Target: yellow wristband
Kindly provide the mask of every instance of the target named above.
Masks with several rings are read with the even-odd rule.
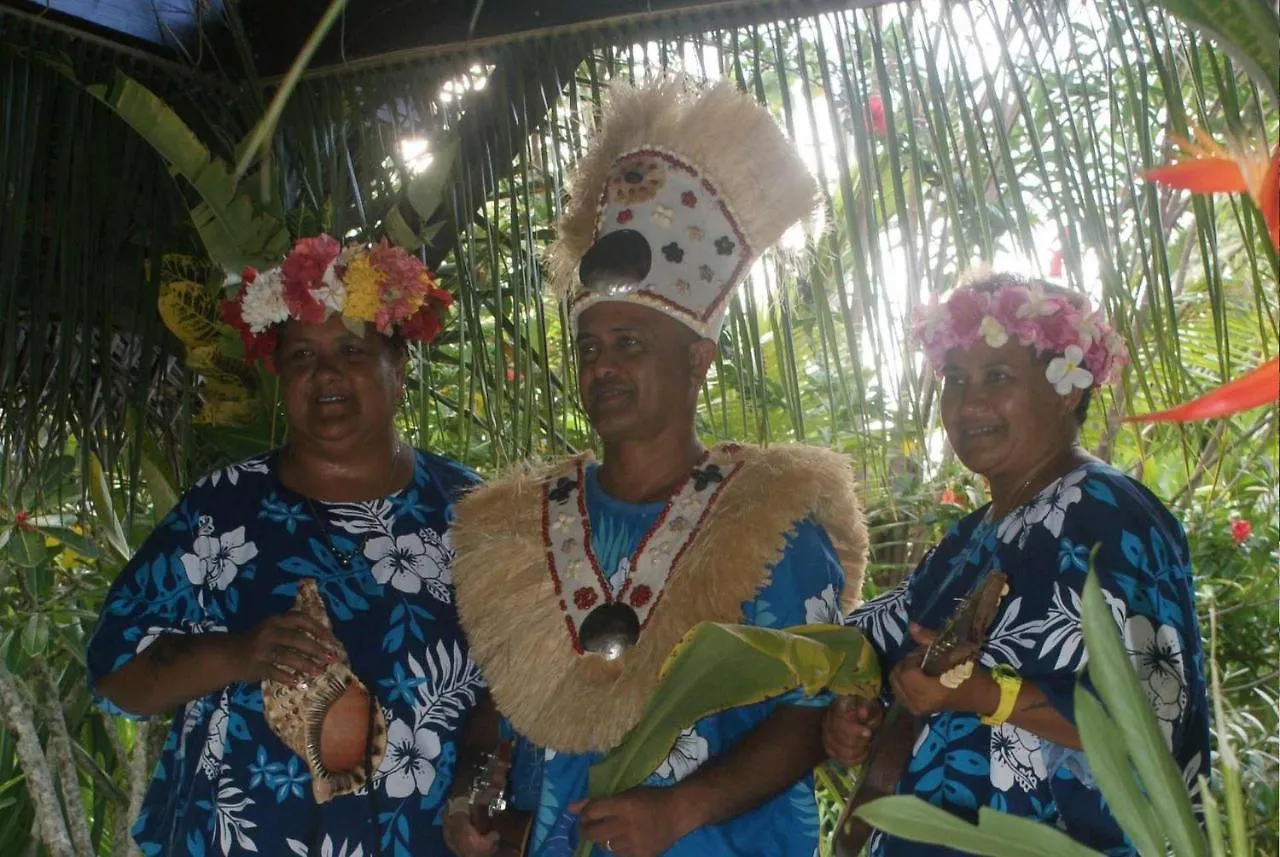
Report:
[[[1000,691],[999,703],[996,709],[991,715],[981,717],[981,723],[988,726],[998,726],[1006,722],[1013,713],[1022,684],[1022,679],[1011,667],[1002,664],[996,666],[991,672],[991,676],[998,686]]]

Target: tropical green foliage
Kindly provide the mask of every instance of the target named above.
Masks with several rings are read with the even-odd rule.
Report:
[[[1274,145],[1277,102],[1240,73],[1238,59],[1145,4],[980,1],[813,13],[795,2],[777,22],[746,10],[562,36],[304,74],[254,172],[236,186],[230,172],[270,92],[54,35],[0,11],[0,439],[5,513],[71,515],[103,549],[70,571],[33,561],[34,538],[10,539],[0,552],[0,652],[27,708],[45,718],[60,700],[77,772],[55,766],[53,781],[79,781],[85,825],[96,853],[126,854],[124,821],[153,755],[147,731],[106,719],[88,706],[79,651],[104,587],[154,514],[142,461],[183,483],[214,464],[279,441],[282,428],[268,383],[259,420],[236,429],[196,426],[202,381],[183,369],[155,310],[166,255],[243,261],[216,249],[219,226],[250,224],[251,249],[321,230],[360,239],[388,232],[421,249],[458,297],[456,318],[441,339],[415,356],[403,428],[416,442],[491,472],[528,455],[552,455],[590,445],[561,311],[543,299],[538,258],[608,83],[670,71],[734,80],[765,102],[799,143],[828,193],[826,231],[787,237],[784,252],[766,255],[732,309],[699,424],[707,439],[801,440],[847,451],[862,476],[873,534],[872,591],[901,577],[950,522],[982,500],[982,487],[947,455],[941,438],[932,379],[906,343],[907,312],[978,259],[1059,276],[1109,307],[1134,356],[1120,388],[1096,401],[1084,434],[1088,447],[1146,482],[1182,515],[1196,555],[1202,611],[1218,610],[1226,714],[1216,727],[1235,739],[1252,841],[1275,853],[1277,716],[1277,413],[1273,407],[1204,426],[1121,426],[1119,416],[1160,409],[1206,390],[1277,353],[1278,263],[1255,209],[1242,199],[1197,199],[1144,184],[1136,174],[1167,159],[1166,133],[1195,125],[1242,144]],[[0,741],[0,853],[24,853],[34,812],[9,724]],[[1213,32],[1254,30],[1214,6]],[[54,759],[63,733],[38,725],[37,734]],[[53,680],[32,671],[27,639],[45,659]],[[142,98],[118,73],[135,78],[164,102]],[[73,799],[65,805],[69,837],[80,835]],[[69,466],[57,488],[43,474]],[[94,477],[91,450],[106,468]]]

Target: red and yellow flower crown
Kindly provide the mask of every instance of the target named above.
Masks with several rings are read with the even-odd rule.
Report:
[[[292,318],[319,325],[336,313],[355,328],[370,323],[383,335],[398,334],[411,341],[429,343],[442,330],[442,316],[452,304],[453,295],[437,286],[433,274],[421,261],[399,247],[393,247],[384,240],[371,247],[349,243],[345,248],[333,237],[323,234],[298,240],[279,267],[261,271],[246,267],[237,293],[221,305],[222,319],[238,331],[244,343],[246,362],[262,358],[269,368],[281,325]]]

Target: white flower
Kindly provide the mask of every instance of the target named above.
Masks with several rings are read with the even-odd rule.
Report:
[[[681,732],[675,745],[666,759],[655,771],[658,776],[679,782],[696,770],[706,761],[709,755],[709,748],[706,739],[698,734],[692,727]]]
[[[1018,307],[1015,314],[1019,318],[1029,318],[1035,316],[1047,316],[1052,315],[1058,311],[1057,305],[1047,300],[1046,294],[1041,287],[1031,287],[1029,292],[1027,300]]]
[[[1058,394],[1064,396],[1070,394],[1073,388],[1088,389],[1094,381],[1092,374],[1081,366],[1084,358],[1083,350],[1077,345],[1069,345],[1065,350],[1063,356],[1053,358],[1046,369],[1046,378]]]
[[[337,276],[336,267],[341,258],[341,254],[338,255],[327,266],[322,277],[322,286],[310,290],[312,297],[326,307],[327,312],[340,314],[344,308],[347,296],[347,291],[344,284]]]
[[[371,574],[380,584],[388,584],[402,592],[417,593],[422,589],[424,581],[428,582],[428,590],[433,590],[431,583],[442,584],[448,582],[449,557],[444,546],[439,540],[430,538],[428,529],[417,533],[411,533],[395,537],[379,536],[372,539],[365,545],[365,555],[372,563]]]
[[[412,729],[405,721],[396,719],[388,729],[386,753],[379,772],[382,777],[385,790],[389,797],[402,799],[416,792],[425,796],[430,790],[436,775],[432,761],[440,755],[441,747],[439,737],[433,730],[425,728]]]
[[[1172,740],[1174,726],[1186,705],[1187,695],[1184,679],[1182,644],[1176,629],[1168,625],[1154,626],[1149,618],[1139,615],[1128,617],[1124,627],[1125,642],[1143,688],[1161,725],[1167,743]]]
[[[840,621],[839,609],[836,604],[836,597],[834,586],[830,584],[817,596],[805,600],[806,624],[834,624]]]
[[[1009,340],[1008,333],[998,320],[989,315],[983,317],[979,327],[979,333],[987,345],[992,348],[999,348],[1005,345]]]
[[[180,559],[191,583],[198,587],[220,590],[225,590],[235,578],[240,568],[254,558],[258,552],[255,543],[245,541],[245,527],[242,526],[216,537],[211,534],[197,536],[193,544],[193,553],[186,553]],[[203,605],[203,592],[200,597]]]
[[[278,267],[258,274],[252,283],[246,285],[241,305],[241,316],[253,334],[261,334],[274,324],[281,323],[289,319],[289,311],[284,295],[282,272]]]
[[[1079,485],[1087,475],[1084,469],[1078,469],[1056,481],[1040,492],[1035,503],[1026,510],[1025,515],[1026,524],[1030,526],[1042,522],[1055,538],[1061,535],[1067,509],[1073,504],[1081,500],[1083,493]]]
[[[1034,791],[1047,776],[1039,737],[1007,722],[991,729],[990,752],[991,762],[990,779],[993,786],[1002,791],[1008,791],[1016,784],[1026,791]]]

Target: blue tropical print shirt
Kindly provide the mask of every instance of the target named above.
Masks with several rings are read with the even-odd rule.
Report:
[[[1194,792],[1197,774],[1207,773],[1210,748],[1202,646],[1194,603],[1188,544],[1182,526],[1144,486],[1105,464],[1090,462],[1068,473],[1000,522],[985,522],[985,507],[966,517],[934,548],[904,584],[856,610],[847,621],[863,630],[881,656],[885,674],[915,646],[907,632],[908,621],[936,629],[987,570],[999,569],[1007,575],[1009,587],[983,649],[980,665],[989,669],[1003,663],[1037,686],[1064,717],[1074,723],[1073,689],[1086,657],[1079,611],[1092,548],[1100,546],[1095,562],[1099,582],[1136,670],[1189,790]],[[988,728],[972,713],[944,712],[933,715],[918,741],[899,788],[973,821],[982,806],[1055,825],[1086,846],[1114,856],[1136,853],[1106,807],[1082,752],[1065,748],[1009,723]],[[959,852],[875,834],[869,852],[876,857],[929,857]]]
[[[743,624],[782,628],[809,623],[837,623],[844,573],[826,532],[810,520],[800,521],[789,536],[783,556],[773,568],[770,581],[742,609]],[[665,853],[670,857],[810,857],[816,853],[818,824],[812,777],[806,777],[754,810],[722,824],[701,828],[680,839]],[[536,813],[529,851],[530,857],[570,857],[578,844],[577,817],[567,806],[586,797],[589,766],[600,756],[562,754],[519,740],[512,777],[512,802],[515,807]],[[674,749],[644,785],[657,787],[672,786],[698,769],[704,762],[730,749],[781,704],[827,705],[827,696],[807,699],[799,691],[704,718],[680,736]],[[586,495],[594,548],[603,570],[617,569],[608,582],[616,594],[625,582],[628,559],[663,509],[664,503],[630,504],[607,495],[598,485],[595,466],[588,468]],[[595,857],[607,857],[598,846],[592,852]]]
[[[292,607],[299,581],[314,577],[353,669],[382,705],[388,727],[386,754],[369,787],[316,807],[307,766],[267,727],[260,684],[237,683],[186,704],[178,711],[133,833],[143,854],[206,857],[254,854],[358,857],[444,854],[441,811],[452,779],[458,734],[484,685],[469,656],[454,608],[448,528],[455,496],[479,480],[472,472],[444,458],[418,451],[414,476],[407,488],[380,500],[355,503],[312,502],[321,521],[314,520],[306,500],[280,483],[274,451],[210,474],[195,484],[158,526],[111,587],[87,651],[91,685],[126,664],[163,634],[242,632]],[[95,692],[98,703],[112,714],[124,713]],[[344,569],[333,551],[356,554]]]

